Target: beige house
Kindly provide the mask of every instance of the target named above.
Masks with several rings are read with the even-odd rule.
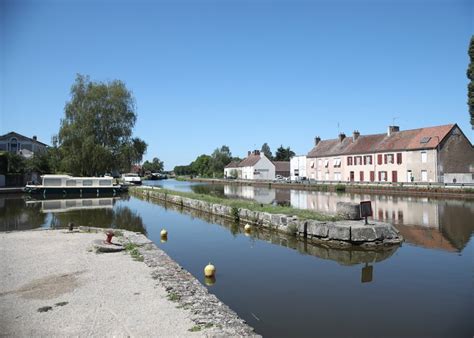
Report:
[[[227,165],[224,169],[224,177],[227,178],[231,177],[236,178],[254,180],[273,180],[275,177],[275,164],[271,161],[262,153],[258,150],[248,151],[248,156],[243,160],[239,162],[232,162]]]
[[[474,147],[456,124],[401,131],[398,126],[390,126],[386,134],[362,135],[355,130],[351,138],[341,133],[337,139],[325,140],[315,137],[315,147],[307,154],[307,177],[313,180],[325,181],[382,182],[423,182],[474,183]]]

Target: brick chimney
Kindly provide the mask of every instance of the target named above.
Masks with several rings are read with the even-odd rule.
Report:
[[[388,129],[387,136],[391,136],[393,133],[397,132],[401,131],[400,130],[399,126],[389,126]]]
[[[320,143],[321,139],[318,135],[316,138],[315,136],[314,143],[315,141],[315,146],[316,146]]]
[[[340,133],[339,136],[339,141],[341,142],[345,139],[346,135],[344,133]]]
[[[353,140],[356,141],[360,135],[360,132],[356,130],[354,130],[353,135]]]

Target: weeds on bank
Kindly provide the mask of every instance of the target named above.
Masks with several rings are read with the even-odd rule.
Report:
[[[194,332],[198,332],[204,329],[210,328],[214,326],[212,323],[207,323],[203,325],[195,325],[187,331]]]
[[[142,262],[144,261],[144,258],[140,253],[136,244],[132,243],[127,243],[125,246],[125,250],[130,253],[131,256],[134,260]]]
[[[177,294],[172,292],[170,293],[169,293],[167,297],[168,299],[169,300],[175,302],[179,301],[182,298]]]
[[[159,189],[154,192],[164,194],[166,199],[169,195],[173,195],[198,200],[203,201],[208,203],[225,205],[232,208],[232,216],[236,219],[238,219],[240,209],[247,209],[253,211],[265,212],[275,214],[284,214],[290,216],[298,216],[299,218],[319,220],[320,221],[336,221],[341,219],[339,217],[316,212],[314,211],[294,208],[290,206],[282,206],[266,204],[261,204],[253,201],[238,199],[231,199],[197,193],[176,191],[165,189]],[[138,190],[142,188],[134,188]]]

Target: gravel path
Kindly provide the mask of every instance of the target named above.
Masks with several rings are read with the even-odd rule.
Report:
[[[200,328],[198,332],[190,332],[197,327],[191,316],[191,312],[183,308],[178,308],[176,303],[168,299],[169,295],[162,284],[152,277],[152,269],[144,263],[134,260],[125,252],[96,254],[92,249],[92,242],[97,239],[104,239],[103,233],[69,233],[63,230],[43,230],[5,233],[0,233],[0,335],[13,336],[194,336],[223,334],[214,328]]]

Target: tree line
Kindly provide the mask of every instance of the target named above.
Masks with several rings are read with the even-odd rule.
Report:
[[[3,154],[0,158],[0,169],[6,173],[22,173],[32,171],[43,173],[67,173],[77,176],[96,176],[108,173],[126,172],[130,171],[132,166],[140,163],[147,149],[147,144],[144,140],[133,136],[133,131],[137,118],[135,100],[131,91],[127,89],[124,83],[120,79],[107,82],[94,82],[87,76],[78,74],[70,91],[71,99],[66,103],[58,134],[52,137],[52,146],[41,152],[37,152],[30,160],[16,154]],[[163,171],[163,162],[155,157],[152,162],[145,161],[145,166],[152,171]]]
[[[216,148],[211,155],[203,154],[196,157],[196,159],[187,165],[174,166],[174,173],[179,176],[189,175],[205,177],[212,177],[219,178],[223,177],[224,167],[231,162],[240,162],[242,159],[238,157],[233,157],[229,147],[224,145],[219,148]],[[261,151],[268,158],[273,161],[288,161],[296,154],[288,147],[284,147],[281,145],[277,150],[275,156],[273,156],[270,148],[266,142],[262,146]]]

